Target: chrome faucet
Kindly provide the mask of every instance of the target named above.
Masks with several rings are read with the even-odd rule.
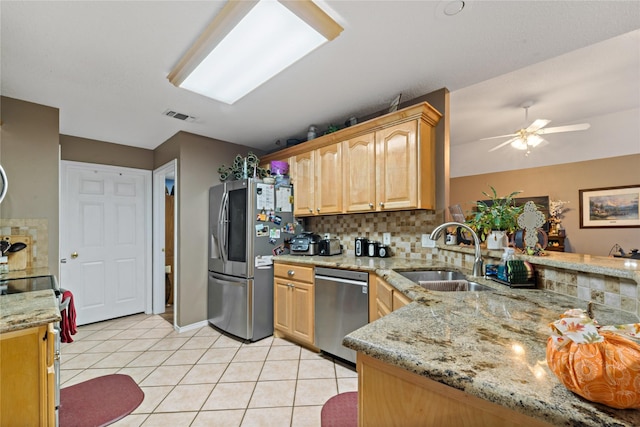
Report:
[[[479,239],[475,231],[467,225],[462,223],[456,222],[447,222],[436,227],[432,232],[430,236],[430,240],[437,240],[442,230],[448,227],[453,226],[461,227],[466,229],[472,234],[474,242],[475,248],[475,258],[473,266],[472,275],[476,277],[482,277],[483,273],[483,263]]]

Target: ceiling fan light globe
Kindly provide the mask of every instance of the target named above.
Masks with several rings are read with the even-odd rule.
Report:
[[[539,145],[540,143],[544,141],[544,139],[539,136],[534,134],[528,137],[527,142],[530,147],[535,147]]]
[[[525,140],[521,139],[517,139],[512,142],[511,141],[511,146],[514,148],[521,150],[527,150],[528,148],[527,142]]]

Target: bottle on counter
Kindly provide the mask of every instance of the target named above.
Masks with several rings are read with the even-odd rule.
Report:
[[[497,274],[497,279],[504,281],[508,281],[508,273],[507,262],[515,259],[515,252],[514,248],[508,247],[504,247],[504,252],[498,265]]]

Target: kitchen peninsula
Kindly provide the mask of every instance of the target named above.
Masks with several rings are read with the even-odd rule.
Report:
[[[365,426],[383,422],[385,416],[411,423],[410,415],[424,423],[435,422],[431,415],[445,413],[446,407],[440,400],[420,399],[421,382],[428,381],[441,396],[453,397],[456,401],[449,415],[464,416],[463,408],[467,407],[472,415],[470,425],[483,425],[481,411],[507,416],[503,425],[527,424],[525,420],[542,425],[595,426],[640,426],[640,410],[617,410],[587,401],[568,391],[546,366],[545,348],[549,332],[548,324],[569,308],[585,308],[587,301],[542,289],[514,289],[483,279],[476,281],[491,287],[494,291],[476,292],[432,292],[424,290],[396,272],[415,269],[445,269],[468,270],[463,258],[471,256],[469,248],[440,248],[440,255],[432,261],[424,260],[361,258],[347,256],[319,257],[283,256],[275,258],[276,262],[341,268],[368,271],[371,278],[379,278],[412,300],[413,302],[347,335],[343,345],[358,351],[359,389],[359,415]],[[540,268],[559,269],[569,275],[581,270],[629,280],[638,278],[638,269],[621,261],[600,257],[582,258],[586,265],[566,254],[554,254],[545,258]],[[595,317],[602,324],[638,323],[636,314],[596,304]],[[455,255],[462,255],[462,263],[456,263]],[[460,418],[448,418],[454,423]],[[394,385],[385,382],[398,380]]]

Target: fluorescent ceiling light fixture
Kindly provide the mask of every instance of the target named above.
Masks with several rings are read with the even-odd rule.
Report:
[[[228,104],[232,104],[321,45],[335,39],[344,29],[310,0],[262,0],[258,1],[230,0],[204,31],[167,77],[172,84]]]

